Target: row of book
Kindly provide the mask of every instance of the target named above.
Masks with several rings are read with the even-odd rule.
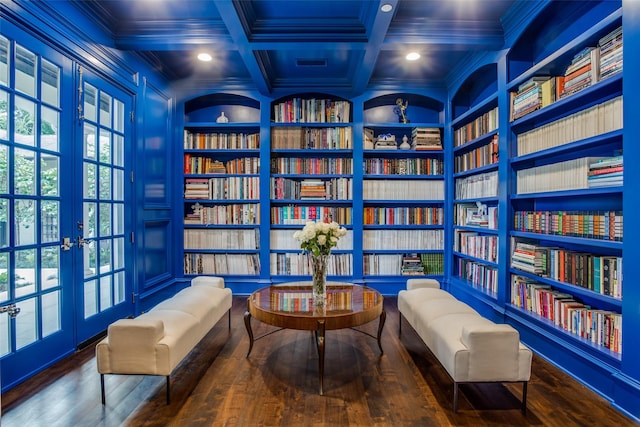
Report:
[[[444,200],[444,180],[369,180],[365,179],[363,182],[363,190],[362,194],[363,200]]]
[[[465,226],[478,227],[492,229],[497,229],[498,219],[498,206],[490,206],[477,202],[475,203],[456,203],[454,213],[454,223],[458,226]]]
[[[603,187],[608,186],[621,186],[623,183],[623,155],[619,155],[613,157],[602,159],[589,165],[588,177],[587,179],[589,188]]]
[[[394,175],[442,175],[444,172],[444,163],[442,159],[432,158],[365,158],[363,162],[365,174]]]
[[[351,178],[308,179],[297,180],[279,177],[271,179],[271,199],[276,200],[351,200],[353,195],[352,182]]]
[[[363,214],[363,223],[366,225],[444,225],[444,208],[440,207],[365,207]]]
[[[454,238],[454,250],[460,253],[464,254],[487,261],[495,263],[497,262],[498,243],[498,236],[477,234],[477,232],[462,230],[456,230]]]
[[[271,250],[300,250],[300,242],[293,238],[294,230],[288,229],[270,229],[270,245]],[[353,250],[353,231],[348,229],[346,235],[339,239],[336,246],[335,245],[334,250]]]
[[[573,295],[558,291],[550,286],[518,275],[512,275],[511,284],[511,303],[515,306],[536,314],[551,321],[555,326],[582,338],[586,339],[595,344],[603,346],[617,353],[622,353],[622,314],[611,311],[594,309],[578,300]]]
[[[352,127],[346,127],[318,128],[294,127],[275,127],[271,129],[271,149],[322,149],[326,150],[337,149],[345,150],[352,149]]]
[[[560,76],[533,76],[518,86],[517,90],[511,93],[511,121],[525,116],[530,113],[583,90],[604,79],[621,72],[623,68],[622,39],[622,26],[615,29],[600,39],[597,46],[589,46],[585,47],[574,55],[570,63],[566,68],[564,74]]]
[[[514,215],[514,230],[535,233],[617,241],[622,241],[623,235],[623,211],[516,211]]]
[[[456,173],[463,172],[496,163],[498,162],[499,151],[498,142],[498,136],[496,133],[488,143],[472,150],[455,156],[454,159],[454,172]]]
[[[457,268],[458,276],[468,282],[473,286],[493,294],[497,293],[498,281],[498,269],[482,263],[458,257],[457,262]]]
[[[622,257],[601,255],[553,247],[542,246],[532,242],[516,241],[512,254],[511,267],[517,269],[561,282],[572,284],[605,295],[620,299],[622,298]]]
[[[415,150],[442,150],[442,144],[441,129],[434,127],[413,127],[411,135],[411,148]]]
[[[459,200],[475,198],[497,197],[498,193],[498,175],[497,171],[491,171],[461,178],[457,178],[455,181],[455,198]]]
[[[310,221],[322,221],[329,222],[334,221],[343,225],[348,225],[352,224],[352,207],[311,206],[290,205],[286,206],[271,206],[271,224],[284,225],[300,224],[303,225]]]
[[[197,156],[193,156],[189,153],[185,153],[184,158],[184,174],[259,174],[260,159],[256,157],[248,157],[232,159],[224,162],[210,157]]]
[[[314,308],[313,297],[313,292],[300,290],[295,291],[285,288],[281,289],[272,286],[270,294],[270,310],[295,313],[313,312]],[[328,289],[325,306],[326,312],[339,311],[353,311],[353,291],[345,289]],[[365,308],[367,308],[366,304],[370,304],[371,298],[365,298]]]
[[[189,178],[185,179],[185,188],[184,195],[185,199],[235,200],[257,200],[260,198],[259,185],[259,177],[231,176],[230,177],[212,178]]]
[[[353,162],[351,158],[333,158],[329,157],[319,158],[307,158],[285,157],[271,158],[271,173],[282,174],[353,174]]]
[[[559,146],[621,129],[623,125],[623,97],[619,96],[551,122],[522,133],[517,136],[517,152],[520,156]]]
[[[223,254],[184,253],[184,274],[191,274],[231,275],[250,275],[254,276],[260,274],[260,262],[258,254]]]
[[[271,275],[311,275],[312,271],[308,255],[300,252],[294,253],[270,253]],[[353,271],[352,268],[352,254],[348,253],[334,253],[327,259],[327,276],[351,276]]]
[[[590,187],[588,178],[591,167],[601,160],[605,159],[605,157],[584,157],[556,163],[534,167],[517,171],[516,178],[517,194],[523,194],[567,190],[586,189]],[[617,181],[606,181],[599,184],[602,186],[609,186],[622,185]]]
[[[185,129],[184,136],[184,149],[259,149],[260,145],[260,133],[250,133],[252,134],[228,132],[222,133],[212,132],[208,133],[194,132]]]
[[[204,206],[197,203],[191,207],[192,211],[186,214],[184,220],[185,225],[193,224],[210,225],[260,225],[260,203],[226,204]]]
[[[347,101],[327,99],[314,99],[316,98],[305,99],[296,97],[273,105],[273,121],[277,123],[345,123],[350,122],[351,112],[351,103]]]
[[[254,250],[259,249],[260,245],[259,234],[259,229],[249,228],[251,229],[184,229],[184,246],[185,250],[202,249],[230,250]]]
[[[498,129],[498,106],[478,117],[474,120],[460,127],[455,129],[453,134],[454,138],[454,147],[458,147],[495,130]]]
[[[441,229],[430,230],[432,229],[406,230],[393,230],[386,229],[382,230],[363,230],[363,242],[362,246],[364,250],[440,250],[444,248],[444,231]]]

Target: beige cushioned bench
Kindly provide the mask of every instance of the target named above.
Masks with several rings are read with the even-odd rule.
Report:
[[[166,376],[166,392],[167,404],[170,400],[170,376],[173,371],[184,358],[225,314],[229,312],[229,328],[230,326],[230,309],[232,305],[232,291],[224,286],[224,279],[217,277],[200,276],[193,279],[190,286],[182,290],[172,297],[160,303],[148,312],[132,319],[120,319],[109,326],[106,337],[96,345],[97,368],[101,378],[102,405],[105,404],[104,374],[157,375]]]
[[[452,378],[454,382],[454,392],[453,411],[457,412],[458,387],[459,383],[484,382],[523,382],[522,413],[526,412],[526,402],[527,384],[530,379],[532,352],[520,342],[518,331],[508,324],[497,324],[483,317],[472,308],[440,288],[439,282],[432,279],[408,279],[406,289],[399,292],[397,304],[400,315],[400,333],[403,316],[409,323]]]

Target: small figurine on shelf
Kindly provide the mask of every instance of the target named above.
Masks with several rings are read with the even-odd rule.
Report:
[[[401,123],[410,123],[410,121],[407,117],[405,113],[406,110],[408,106],[408,100],[404,100],[401,98],[397,98],[396,103],[397,107],[394,108],[394,112],[398,115],[400,124]]]
[[[228,123],[229,121],[230,120],[226,117],[224,112],[221,112],[219,117],[216,120],[217,123]]]
[[[407,135],[404,135],[402,139],[402,142],[398,148],[401,150],[407,150],[411,149],[411,145],[408,143],[408,139]]]

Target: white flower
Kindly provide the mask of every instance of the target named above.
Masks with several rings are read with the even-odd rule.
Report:
[[[319,245],[321,246],[325,246],[327,239],[326,235],[321,234],[317,236],[317,240]]]

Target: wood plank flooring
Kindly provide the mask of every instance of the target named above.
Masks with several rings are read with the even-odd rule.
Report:
[[[327,331],[324,386],[325,396],[318,395],[317,354],[311,333],[307,331],[280,331],[255,342],[250,358],[245,358],[249,343],[243,321],[247,297],[237,296],[234,300],[231,316],[231,332],[227,328],[227,318],[222,319],[180,365],[172,377],[172,400],[170,405],[165,405],[165,377],[106,376],[106,407],[100,404],[100,382],[95,363],[94,346],[86,348],[6,393],[2,397],[2,427],[143,426],[492,426],[632,426],[637,424],[610,406],[608,402],[540,358],[534,356],[532,379],[529,384],[527,415],[520,413],[521,384],[486,384],[461,386],[458,414],[452,412],[453,385],[449,377],[405,321],[399,338],[396,298],[385,298],[387,320],[382,339],[384,354],[380,355],[375,339],[351,330]],[[270,329],[254,319],[252,323],[256,336]],[[375,335],[377,324],[376,320],[363,328]]]

